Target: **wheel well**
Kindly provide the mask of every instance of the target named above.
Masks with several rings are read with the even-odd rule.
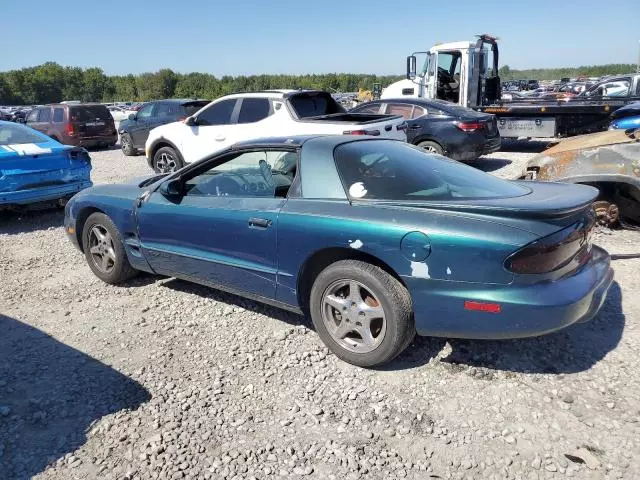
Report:
[[[400,276],[387,264],[378,258],[370,254],[349,248],[338,247],[324,249],[316,252],[309,257],[304,263],[300,269],[298,276],[297,293],[298,291],[298,302],[304,312],[308,311],[309,298],[314,280],[326,267],[338,261],[345,260],[359,260],[377,266],[395,278],[406,288],[406,285]]]
[[[636,223],[640,223],[640,188],[632,184],[618,181],[606,181],[576,182],[594,187],[599,190],[598,200],[605,200],[610,202],[616,204],[619,209],[621,217],[634,221]]]
[[[100,213],[106,213],[101,210],[97,208],[93,207],[86,207],[80,212],[76,219],[76,232],[75,232],[79,247],[81,251],[85,251],[83,249],[82,235],[86,221],[90,215],[97,212]]]
[[[182,155],[179,150],[175,145],[168,141],[164,139],[160,139],[155,143],[152,146],[150,153],[150,161],[152,161],[157,151],[161,148],[165,147],[169,147],[176,151],[177,155],[179,156],[181,161],[183,161]]]
[[[415,139],[413,144],[417,146],[421,143],[424,142],[429,142],[434,143],[438,145],[442,148],[443,151],[447,151],[447,148],[443,144],[442,142],[430,137],[420,137],[419,139]]]

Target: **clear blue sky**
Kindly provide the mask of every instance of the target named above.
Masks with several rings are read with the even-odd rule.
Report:
[[[426,50],[436,42],[471,40],[475,34],[487,32],[500,37],[501,64],[517,68],[572,66],[609,63],[633,63],[637,61],[640,36],[640,0],[525,1],[507,0],[338,1],[230,0],[0,0],[2,25],[1,71],[54,61],[63,65],[101,67],[108,74],[138,73],[167,67],[179,72],[202,71],[220,76],[227,74],[356,72],[387,74],[403,74],[405,66],[405,56],[415,50]]]

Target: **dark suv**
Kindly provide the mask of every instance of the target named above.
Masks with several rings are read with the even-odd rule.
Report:
[[[135,113],[130,115],[129,119],[120,123],[119,132],[121,136],[121,144],[122,150],[125,155],[134,155],[143,150],[150,131],[154,128],[166,124],[183,120],[211,102],[207,100],[181,99],[168,99],[157,101],[149,102],[145,104]]]
[[[26,123],[31,127],[64,144],[85,147],[109,147],[116,144],[118,137],[113,118],[107,108],[100,104],[53,104],[35,108],[26,116]]]

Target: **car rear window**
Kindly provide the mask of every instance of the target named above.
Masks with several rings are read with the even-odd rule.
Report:
[[[211,102],[204,100],[206,101],[195,101],[183,104],[183,106],[184,112],[186,116],[190,116],[194,114],[199,110],[210,103]]]
[[[99,105],[85,105],[81,106],[76,106],[70,107],[70,116],[72,120],[82,122],[90,121],[98,119],[101,120],[108,120],[112,119],[110,112],[105,106]]]
[[[438,155],[428,154],[418,148],[404,143],[384,140],[350,142],[337,147],[334,153],[337,169],[349,198],[353,199],[374,200],[401,200],[406,201],[472,199],[510,197],[523,196],[531,191],[518,184],[503,180],[469,166],[457,162]]]
[[[4,124],[0,124],[0,146],[16,144],[42,143],[47,141],[47,139],[36,131],[30,128],[16,124]]]
[[[307,92],[297,94],[291,97],[289,101],[299,119],[308,118],[340,113],[347,111],[341,106],[326,92]]]

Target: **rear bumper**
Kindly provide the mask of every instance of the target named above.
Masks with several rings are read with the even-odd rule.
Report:
[[[501,138],[499,135],[495,137],[487,139],[485,138],[481,141],[474,144],[468,144],[462,145],[462,147],[449,153],[448,156],[453,159],[464,162],[474,160],[481,156],[496,152],[501,149]]]
[[[65,144],[83,147],[93,147],[103,145],[114,145],[117,143],[118,137],[117,133],[112,135],[106,135],[90,137],[67,137],[63,140]]]
[[[0,192],[0,208],[3,207],[26,205],[35,203],[56,201],[60,199],[69,198],[78,192],[84,189],[92,186],[92,182],[88,180],[87,181],[75,182],[62,185],[58,185],[11,192]]]
[[[412,297],[418,335],[457,338],[488,339],[500,339],[538,336],[558,330],[577,322],[585,322],[593,318],[603,305],[607,292],[613,281],[613,274],[608,253],[602,249],[594,246],[592,260],[570,276],[551,282],[522,285],[497,285],[405,278]],[[465,300],[500,304],[501,313],[492,313],[464,310]]]

